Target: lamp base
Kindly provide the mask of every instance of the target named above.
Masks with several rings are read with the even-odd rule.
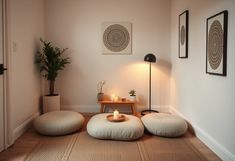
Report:
[[[147,114],[154,113],[159,113],[159,111],[153,110],[144,110],[142,111],[141,112],[142,117],[143,116]]]

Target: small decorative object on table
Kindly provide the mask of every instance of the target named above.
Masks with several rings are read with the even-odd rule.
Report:
[[[136,101],[136,91],[134,89],[129,91],[130,97],[131,102],[132,101]]]
[[[114,94],[111,95],[111,100],[116,102],[119,101],[119,96],[117,96]]]
[[[112,94],[111,97],[111,101],[114,101],[115,95],[116,94]]]
[[[125,116],[118,113],[120,112],[117,110],[116,110],[112,113],[114,114],[107,115],[107,119],[112,122],[121,122],[125,120]]]
[[[97,92],[98,90],[97,97],[98,102],[99,101],[103,101],[104,98],[103,87],[106,82],[104,81],[100,81],[99,83],[98,81],[97,88]]]

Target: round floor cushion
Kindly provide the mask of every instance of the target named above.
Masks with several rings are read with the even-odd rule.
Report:
[[[93,137],[100,139],[104,139],[121,140],[135,140],[139,138],[143,135],[144,131],[144,127],[141,121],[138,117],[130,115],[125,115],[126,119],[125,121],[121,122],[110,122],[106,117],[111,114],[110,113],[107,113],[103,114],[98,114],[92,117],[89,121],[87,125],[87,132]]]
[[[34,126],[35,130],[41,134],[46,135],[52,135],[50,136],[59,135],[64,135],[69,134],[78,130],[81,128],[84,122],[84,117],[79,113],[71,111],[56,111],[52,112],[49,112],[42,115],[38,117],[34,120]]]
[[[173,115],[164,113],[153,113],[143,116],[141,119],[146,129],[151,133],[155,135],[167,137],[177,137],[183,135],[187,130],[187,124],[185,120],[178,116]]]

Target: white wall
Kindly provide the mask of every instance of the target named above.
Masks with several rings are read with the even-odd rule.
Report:
[[[235,32],[234,28],[235,24],[235,0],[196,0],[175,0],[172,1],[171,18],[171,52],[172,68],[171,91],[171,104],[174,111],[176,110],[190,120],[197,132],[199,137],[219,155],[225,160],[235,160],[235,141],[234,143],[235,130],[234,126],[235,120],[234,113],[235,115],[235,101],[234,97],[235,85],[235,71],[234,73],[235,66],[234,62],[235,58],[235,49],[234,45],[235,39]],[[225,77],[210,75],[206,74],[206,19],[211,16],[224,10],[228,10],[228,35],[227,68],[227,76]],[[187,9],[189,10],[189,59],[178,59],[178,15]]]
[[[96,102],[96,86],[99,81],[104,80],[107,82],[104,88],[104,92],[109,95],[114,94],[124,97],[128,97],[128,90],[135,89],[139,98],[139,107],[147,105],[148,99],[148,65],[143,60],[145,55],[149,52],[155,53],[161,61],[153,65],[153,82],[152,94],[153,98],[152,103],[156,107],[166,107],[169,103],[170,65],[169,67],[170,53],[170,0],[118,0],[120,1],[112,0],[48,0],[46,3],[46,39],[63,48],[68,46],[69,50],[68,54],[71,58],[72,63],[61,73],[56,84],[57,91],[62,95],[61,103],[63,108],[67,108],[82,111],[98,111],[99,107]],[[102,42],[101,23],[106,21],[115,22],[126,21],[132,23],[133,55],[102,55]]]
[[[23,129],[25,124],[39,111],[39,101],[41,93],[41,87],[40,83],[41,79],[34,63],[34,58],[35,54],[38,49],[39,45],[39,38],[44,36],[44,0],[10,0],[8,3],[9,8],[8,15],[9,27],[8,25],[9,42],[8,40],[10,50],[8,54],[9,68],[8,75],[9,73],[9,93],[10,123],[11,128],[13,131],[13,138],[19,136]]]

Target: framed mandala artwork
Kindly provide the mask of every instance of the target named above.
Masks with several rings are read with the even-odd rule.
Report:
[[[181,58],[187,58],[188,56],[188,10],[185,11],[179,15],[179,37],[178,46],[179,44],[178,51],[179,49],[178,53],[178,57]]]
[[[226,72],[227,50],[227,31],[228,15],[228,11],[224,11],[208,18],[207,19],[207,26],[206,45],[206,73],[210,74],[226,76]]]
[[[105,22],[103,23],[102,24],[102,34],[103,32],[102,38],[103,42],[102,44],[102,48],[103,54],[110,54],[114,55],[116,54],[120,55],[131,54],[132,52],[132,42],[131,23],[127,22],[116,22],[118,23],[112,22]]]

